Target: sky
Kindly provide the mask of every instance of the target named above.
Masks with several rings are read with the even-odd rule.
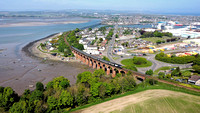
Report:
[[[143,12],[148,11],[148,12],[173,13],[199,13],[200,7],[199,8],[200,0],[0,0],[0,11],[29,11],[50,10],[57,10],[78,9],[86,9],[107,10],[122,10],[139,11]]]

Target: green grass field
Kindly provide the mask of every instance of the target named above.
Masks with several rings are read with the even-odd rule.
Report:
[[[64,113],[74,112],[72,113],[78,113],[84,111],[84,109],[91,109],[89,108],[95,105],[97,105],[101,103],[107,102],[111,100],[122,98],[126,96],[128,96],[134,94],[141,93],[139,92],[145,91],[157,89],[164,89],[170,91],[175,91],[175,95],[176,94],[180,92],[183,92],[181,93],[193,96],[198,96],[196,97],[200,96],[200,92],[197,92],[193,91],[178,87],[167,84],[161,83],[159,83],[155,85],[149,85],[151,86],[147,85],[147,86],[143,84],[142,86],[142,84],[138,86],[135,90],[124,93],[125,94],[115,95],[113,96],[104,100],[94,103],[89,104],[75,108],[67,112]],[[115,112],[113,113],[118,112],[120,111],[118,111],[112,110]],[[168,94],[166,93],[160,93],[163,94]],[[198,99],[197,102],[199,102],[200,102]],[[134,106],[133,107],[136,105],[134,104],[133,104]],[[157,96],[159,95],[157,94],[156,94]],[[128,107],[130,106],[125,106]],[[151,101],[150,99],[149,101]],[[197,103],[199,104],[200,104],[200,103]],[[139,103],[138,105],[140,105]]]
[[[126,66],[130,66],[141,67],[148,67],[152,65],[152,62],[151,62],[147,60],[147,63],[145,64],[140,65],[136,65],[134,64],[132,59],[125,59],[121,61],[122,64]]]
[[[138,104],[133,104],[126,107],[120,111],[121,110],[116,110],[111,113],[199,113],[200,111],[200,103],[199,105],[200,99],[198,98],[192,98],[189,96],[185,96],[175,97],[171,96],[169,97],[161,97],[150,99],[142,102],[136,103]]]

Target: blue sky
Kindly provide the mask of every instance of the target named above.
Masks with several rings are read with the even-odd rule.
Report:
[[[172,12],[179,13],[199,13],[200,8],[198,5],[200,4],[200,0],[0,0],[0,11],[25,11],[30,10],[28,11],[35,10],[56,10],[75,9],[94,9],[103,10],[107,9],[116,10],[135,10],[140,11],[163,12],[168,13]]]

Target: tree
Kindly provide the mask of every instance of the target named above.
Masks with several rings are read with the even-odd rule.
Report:
[[[69,82],[70,81],[64,80],[60,82],[59,85],[60,86],[65,89],[66,88],[70,86]]]
[[[146,62],[148,61],[144,58],[140,57],[133,57],[133,63],[137,65],[140,65],[148,63]]]
[[[191,67],[195,70],[193,71],[196,71],[198,73],[200,73],[200,66],[199,65],[195,65]]]
[[[195,57],[197,58],[193,61],[193,65],[200,65],[200,57]]]
[[[28,108],[28,104],[24,101],[21,101],[14,103],[12,107],[10,108],[9,112],[14,113],[28,113],[28,109],[26,108]]]
[[[161,44],[162,41],[161,40],[157,40],[156,43],[157,44]]]
[[[63,76],[57,77],[53,79],[53,81],[51,85],[53,86],[54,89],[64,89],[70,86],[70,81],[67,78],[64,78]],[[49,84],[50,85],[50,84]],[[50,86],[49,87],[50,87]]]
[[[114,94],[119,94],[121,90],[121,87],[119,83],[117,82],[119,81],[117,77],[111,81],[112,86],[114,86],[114,90],[113,88],[114,92]]]
[[[4,91],[4,87],[0,86],[0,93],[3,93]]]
[[[76,33],[80,31],[79,27],[78,29],[77,27],[75,30]]]
[[[73,106],[73,97],[72,96],[69,92],[65,90],[66,91],[62,90],[61,95],[59,98],[58,102],[58,106],[59,104],[60,108],[71,107]]]
[[[48,110],[49,112],[53,110],[58,109],[58,101],[55,97],[51,96],[49,96],[47,102],[48,106]]]
[[[116,33],[115,38],[119,38],[119,35],[117,34]]]
[[[106,87],[103,83],[101,86],[100,84],[99,91],[99,97],[104,98],[106,95]]]
[[[84,46],[81,44],[73,44],[74,47],[80,50],[84,50]]]
[[[77,79],[77,83],[83,83],[88,87],[90,87],[90,85],[92,81],[93,77],[92,78],[92,73],[88,71],[86,71],[80,74],[78,74]]]
[[[171,78],[171,74],[167,74],[166,76],[167,78]]]
[[[12,88],[8,87],[4,87],[6,88],[3,88],[3,93],[0,93],[0,107],[2,107],[6,109],[4,110],[8,110],[14,103],[15,102],[19,100],[19,99],[18,95],[14,92]]]
[[[37,82],[36,85],[36,90],[43,91],[44,90],[44,86],[43,83],[39,82]]]
[[[30,100],[28,101],[33,102],[37,100],[42,100],[44,96],[42,91],[36,90],[35,90],[31,93]]]
[[[93,97],[98,97],[99,95],[99,87],[103,84],[100,82],[96,83],[95,83],[91,85],[90,89],[90,93],[91,93]]]
[[[158,81],[153,79],[145,79],[147,80],[145,81],[151,85],[157,84]]]
[[[99,42],[100,44],[103,40],[101,37],[99,40]]]
[[[148,70],[144,73],[147,75],[153,75],[153,70],[149,69],[151,70]]]
[[[25,100],[26,101],[27,100],[28,101],[30,97],[30,90],[29,89],[25,89],[25,90],[22,96],[21,95],[21,100]]]
[[[154,37],[162,37],[163,35],[163,33],[156,31],[153,33]]]
[[[124,42],[123,44],[122,42],[122,46],[127,47],[128,47],[129,43],[128,42]]]
[[[89,31],[92,31],[92,28],[88,28]]]
[[[47,83],[46,88],[47,89],[53,88],[53,81],[51,81]]]
[[[98,69],[100,70],[95,70],[93,73],[94,76],[97,77],[101,77],[105,75],[105,71],[102,69]]]
[[[165,73],[163,72],[159,72],[158,74],[158,78],[161,79],[163,79],[165,77]]]

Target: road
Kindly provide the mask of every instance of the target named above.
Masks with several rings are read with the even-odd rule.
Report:
[[[112,54],[114,44],[115,42],[115,37],[118,27],[118,25],[115,25],[114,28],[114,32],[113,30],[114,33],[111,40],[109,41],[108,46],[107,52],[107,56],[110,60],[111,62],[115,62],[112,57],[113,57],[113,52]]]
[[[147,54],[147,56],[140,56],[143,57],[152,62],[152,66],[143,68],[136,68],[139,70],[137,71],[144,74],[147,70],[152,69],[154,71],[161,67],[168,66],[174,67],[187,68],[191,66],[191,64],[174,64],[162,62],[155,59],[155,55],[157,54]],[[121,61],[125,59],[129,59],[134,57],[132,56],[122,56],[124,57],[116,60],[115,61],[116,63],[121,64]],[[169,51],[164,52],[167,53],[169,53]],[[171,50],[170,52],[172,52]],[[173,52],[175,52],[174,50]]]
[[[155,59],[155,54],[147,54],[147,56],[141,56],[152,62],[152,66],[143,68],[136,68],[139,70],[137,71],[144,74],[147,70],[152,69],[154,71],[159,68],[161,67],[168,66],[174,67],[187,68],[191,66],[191,64],[172,64],[159,61]],[[107,51],[107,57],[111,60],[109,61],[114,62],[118,64],[121,64],[121,61],[125,59],[129,59],[134,57],[132,56],[123,56],[123,57],[122,59],[121,56],[119,56],[113,55],[113,48],[115,41],[115,34],[116,36],[118,26],[116,24],[114,27],[114,33],[112,39],[109,41]],[[183,49],[180,50],[166,51],[163,53],[169,53],[174,52],[185,51],[185,49],[181,50]],[[134,50],[132,49],[125,49],[124,52],[126,55],[128,52],[128,50]],[[114,61],[113,56],[118,57],[119,57],[121,58],[116,60],[115,59]]]

